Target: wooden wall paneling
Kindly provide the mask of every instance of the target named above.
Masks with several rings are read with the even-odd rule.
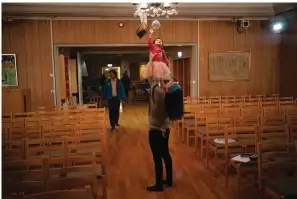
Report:
[[[77,39],[78,41],[79,39],[79,35],[75,34],[77,33],[76,30],[75,23],[76,25],[75,21],[71,20],[67,20],[69,21],[64,21],[65,27],[67,32],[63,33],[64,35],[63,39],[64,38],[66,38],[66,40],[68,44],[72,44],[72,41]],[[69,31],[72,34],[68,34]],[[64,40],[61,40],[61,44],[63,41]]]
[[[208,60],[207,58],[208,54],[207,50],[208,48],[209,42],[206,41],[206,39],[209,39],[209,21],[200,21],[199,24],[199,41],[198,45],[199,61],[198,59],[199,65],[198,77],[199,85],[199,95],[208,95],[206,86],[208,81]]]
[[[69,30],[73,33],[68,35],[70,36],[66,37],[65,34],[66,33],[68,33],[67,25],[67,21],[59,20],[54,20],[53,23],[52,27],[54,31],[53,32],[53,39],[55,42],[56,43],[60,43],[64,42],[65,44],[69,43],[68,40],[69,39],[74,36],[74,30]],[[71,39],[74,40],[74,38]]]
[[[197,42],[198,40],[198,21],[186,21],[183,23],[186,23],[185,30],[186,28],[185,33],[186,31],[185,40],[188,42]]]
[[[200,81],[199,80],[200,88],[200,95],[233,95],[252,94],[265,93],[263,94],[274,92],[276,88],[275,62],[278,58],[276,54],[278,46],[278,36],[272,35],[273,33],[263,29],[260,21],[253,21],[252,26],[244,33],[238,33],[235,26],[231,23],[222,21],[201,21],[199,29],[199,57],[200,69],[199,73]],[[250,81],[220,82],[209,82],[208,73],[209,52],[227,52],[229,51],[251,51],[251,62]]]
[[[57,44],[83,44],[95,43],[102,44],[129,44],[146,43],[146,36],[140,39],[136,36],[136,29],[140,23],[140,21],[136,20],[118,21],[114,20],[106,21],[83,21],[85,20],[77,21],[74,20],[70,21],[60,21],[56,20],[58,21],[53,21],[53,27],[54,43]],[[199,23],[192,21],[161,21],[161,27],[154,35],[154,37],[160,37],[164,39],[165,43],[190,42],[198,42],[197,25]],[[124,23],[124,27],[120,28],[118,25],[119,21]],[[150,26],[152,20],[148,20],[148,25]],[[72,35],[75,34],[75,37],[71,36],[70,38],[68,35]],[[72,27],[72,26],[74,26],[74,31]]]
[[[287,26],[281,37],[281,43],[279,53],[280,58],[279,61],[279,68],[278,72],[279,76],[279,90],[280,96],[292,96],[297,97],[297,58],[296,54],[297,50],[297,13],[293,14],[292,12],[292,15],[287,17]]]
[[[3,44],[4,53],[11,53],[16,54],[17,58],[18,80],[19,84],[19,88],[24,89],[28,88],[31,89],[32,109],[33,111],[39,106],[52,106],[54,103],[53,95],[50,93],[53,88],[53,81],[49,74],[52,73],[51,44],[50,33],[50,26],[49,21],[41,20],[16,20],[3,26],[3,32],[5,32],[4,38],[8,38],[10,39]],[[9,38],[7,35],[9,32]],[[10,52],[7,52],[9,48]]]
[[[2,54],[9,54],[11,53],[10,32],[10,28],[9,23],[3,23],[2,21]]]
[[[103,41],[103,37],[104,29],[102,27],[104,26],[102,25],[104,21],[98,20],[97,19],[94,23],[95,29],[94,27],[94,32],[95,36],[94,39],[94,43],[99,44],[101,44]]]
[[[39,21],[32,21],[31,24],[32,22],[31,30],[32,32],[30,36],[30,41],[27,42],[32,42],[30,53],[33,53],[33,71],[29,71],[34,74],[34,84],[35,98],[35,102],[32,107],[38,108],[36,107],[44,106],[43,101],[43,87],[42,74],[43,66],[41,60],[41,58],[42,52],[40,48],[40,44],[42,41],[42,35],[40,35],[41,39],[39,37]],[[38,56],[35,55],[38,53]],[[37,42],[33,42],[36,41],[37,39]]]
[[[34,43],[36,43],[36,37],[34,37],[34,32],[35,26],[34,22],[36,21],[27,21],[25,25],[25,29],[24,31],[25,35],[26,47],[26,61],[27,69],[26,73],[28,81],[28,87],[32,89],[31,93],[32,97],[32,106],[34,110],[38,105],[41,105],[38,102],[38,96],[37,92],[39,92],[42,90],[37,90],[36,88],[35,77],[36,73],[35,70],[35,66],[34,62],[36,61],[33,57],[38,55],[36,54],[40,51],[35,51],[35,47]]]
[[[27,88],[31,88],[28,85],[28,80],[27,71],[28,73],[27,64],[26,43],[25,34],[26,36],[25,30],[26,32],[26,24],[24,23],[18,22],[15,24],[13,24],[10,30],[10,36],[11,40],[10,41],[11,49],[11,53],[16,54],[18,79],[19,88],[23,89]],[[32,94],[32,89],[31,92]]]
[[[54,103],[54,96],[50,90],[54,90],[53,77],[49,74],[53,74],[52,55],[51,57],[52,51],[51,45],[50,25],[50,21],[39,21],[39,27],[38,32],[39,30],[39,35],[38,40],[39,38],[40,58],[41,62],[40,66],[42,70],[41,71],[42,83],[42,87],[43,105],[46,107],[50,107],[55,104]]]
[[[82,44],[94,44],[95,42],[95,21],[87,20],[83,21],[73,21],[73,22],[75,25],[75,36],[77,41]]]

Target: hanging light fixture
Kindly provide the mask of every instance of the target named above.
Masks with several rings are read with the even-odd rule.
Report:
[[[142,21],[147,19],[147,17],[155,18],[160,17],[164,17],[168,18],[171,16],[178,15],[178,13],[176,9],[177,7],[177,3],[172,3],[168,1],[167,1],[163,3],[149,3],[145,0],[143,0],[139,2],[136,1],[132,2],[132,6],[133,4],[135,9],[134,16],[136,17],[140,17],[140,18]]]

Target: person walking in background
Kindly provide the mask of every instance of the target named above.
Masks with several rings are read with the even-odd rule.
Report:
[[[119,126],[119,117],[120,105],[120,101],[123,100],[123,102],[126,98],[125,90],[122,82],[117,77],[117,73],[115,70],[111,70],[110,72],[109,70],[109,79],[106,80],[104,87],[104,98],[108,100],[109,117],[110,121],[111,128],[112,132],[115,128],[115,126]]]
[[[122,78],[121,81],[122,81],[124,86],[125,92],[127,99],[129,98],[128,95],[128,93],[130,89],[130,79],[128,75],[128,73],[126,70],[125,73],[124,73]]]

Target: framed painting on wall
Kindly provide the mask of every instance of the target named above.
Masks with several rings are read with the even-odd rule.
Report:
[[[14,54],[2,54],[2,86],[18,86],[17,68],[16,63],[16,55]]]
[[[250,79],[250,67],[251,57],[250,52],[227,52],[225,53],[210,53],[209,56],[209,81],[246,81]]]

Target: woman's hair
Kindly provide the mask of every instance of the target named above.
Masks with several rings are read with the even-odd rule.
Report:
[[[109,73],[113,73],[115,76],[116,78],[117,76],[117,71],[113,69],[114,70],[110,70]]]
[[[153,44],[155,44],[155,41],[159,39],[162,41],[162,45],[164,45],[163,40],[162,38],[155,38],[157,39],[153,40]]]

